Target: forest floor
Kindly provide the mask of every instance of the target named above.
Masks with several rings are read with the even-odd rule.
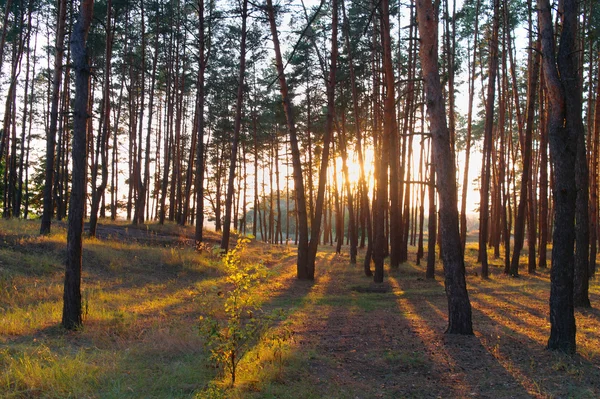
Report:
[[[379,286],[363,275],[360,250],[358,266],[350,264],[345,246],[340,256],[329,246],[320,247],[314,283],[295,279],[295,247],[252,242],[242,255],[243,261],[264,263],[272,272],[255,294],[263,311],[279,310],[280,321],[247,351],[240,364],[235,388],[227,388],[227,378],[220,375],[210,362],[199,327],[207,308],[220,306],[225,285],[221,260],[211,248],[220,238],[214,233],[206,232],[207,244],[200,255],[193,247],[193,227],[148,225],[102,224],[97,239],[84,239],[83,281],[84,327],[73,333],[60,328],[65,233],[64,226],[55,225],[51,236],[38,237],[39,221],[0,221],[0,398],[180,398],[203,397],[254,398],[600,398],[600,285],[597,277],[591,280],[592,309],[576,311],[578,354],[571,356],[545,350],[550,328],[548,318],[549,274],[547,270],[513,279],[502,274],[502,259],[492,260],[490,280],[480,279],[475,247],[467,246],[467,282],[473,310],[474,336],[456,336],[445,334],[447,308],[440,262],[434,280],[424,280],[424,266],[415,265],[412,246],[409,261],[396,270],[386,269],[385,282]],[[277,340],[283,330],[292,335],[287,339]]]

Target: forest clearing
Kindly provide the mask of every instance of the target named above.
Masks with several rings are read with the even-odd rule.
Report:
[[[2,311],[0,337],[0,396],[4,398],[181,398],[204,397],[250,398],[498,398],[557,397],[594,398],[600,396],[600,312],[595,308],[577,310],[577,355],[545,350],[549,334],[548,303],[550,282],[547,269],[513,279],[503,273],[503,261],[490,255],[490,279],[481,280],[475,244],[468,243],[465,255],[468,291],[473,308],[474,336],[443,334],[447,324],[447,305],[440,262],[436,266],[436,280],[425,280],[425,268],[414,263],[416,247],[410,247],[409,259],[396,270],[385,269],[384,284],[376,284],[362,273],[361,266],[350,264],[347,247],[337,255],[332,246],[321,246],[318,254],[314,281],[299,281],[295,275],[296,249],[292,246],[268,244],[252,241],[243,252],[243,262],[265,264],[270,275],[252,292],[264,314],[277,310],[278,318],[248,347],[239,365],[237,383],[230,389],[227,376],[215,369],[200,331],[201,317],[207,309],[222,306],[223,291],[227,290],[220,256],[209,250],[221,237],[205,230],[206,247],[200,254],[193,247],[193,227],[183,228],[174,224],[137,226],[123,224],[99,224],[98,237],[84,239],[83,272],[83,327],[73,332],[60,328],[66,237],[66,229],[57,224],[51,235],[38,236],[39,221],[4,221],[0,221],[0,307]],[[590,297],[593,307],[600,302],[598,278],[590,279]],[[274,334],[285,329],[286,335]]]

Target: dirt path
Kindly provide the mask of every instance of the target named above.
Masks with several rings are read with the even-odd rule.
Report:
[[[298,305],[291,314],[295,336],[292,356],[303,359],[304,369],[290,371],[288,378],[311,382],[308,396],[331,398],[463,398],[467,397],[488,398],[570,397],[575,392],[588,392],[592,398],[600,394],[598,366],[577,358],[571,359],[546,351],[543,345],[510,330],[478,309],[480,302],[474,298],[474,320],[477,330],[476,335],[468,337],[446,335],[446,299],[440,275],[436,281],[425,281],[421,271],[413,267],[404,267],[387,275],[383,288],[374,286],[370,278],[363,277],[360,266],[350,265],[347,257],[326,252],[321,254],[317,266],[317,279],[313,284],[295,281],[293,264],[281,277],[287,280],[272,294],[276,297],[295,298]],[[587,363],[576,371],[572,366],[582,362]],[[570,382],[565,385],[565,376]]]

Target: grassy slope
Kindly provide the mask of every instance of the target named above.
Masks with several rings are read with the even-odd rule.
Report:
[[[387,274],[383,290],[375,289],[358,267],[349,265],[347,256],[334,255],[328,246],[320,252],[315,283],[296,281],[293,249],[253,243],[244,255],[246,261],[262,261],[275,272],[257,294],[265,310],[283,309],[287,317],[277,328],[285,327],[294,332],[293,339],[281,344],[266,337],[243,359],[237,387],[224,393],[225,397],[331,398],[412,397],[600,397],[600,313],[595,309],[577,312],[579,354],[572,358],[544,350],[548,333],[548,272],[512,279],[502,276],[500,259],[492,270],[492,278],[485,282],[475,275],[474,249],[467,250],[469,284],[476,333],[474,337],[444,336],[446,302],[440,273],[435,281],[425,281],[423,269],[412,261]],[[98,398],[189,398],[201,392],[211,380],[222,387],[223,381],[209,363],[198,330],[198,318],[204,310],[218,306],[223,282],[219,259],[206,250],[200,256],[188,245],[192,230],[181,230],[175,226],[149,226],[143,234],[129,226],[116,226],[101,240],[89,239],[84,242],[84,329],[68,334],[60,328],[65,231],[57,227],[50,237],[37,237],[38,222],[0,221],[0,397]],[[598,307],[600,293],[597,279],[592,280],[591,301]]]

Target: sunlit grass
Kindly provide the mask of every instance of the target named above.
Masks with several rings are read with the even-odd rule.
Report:
[[[36,397],[55,398],[78,397],[91,397],[99,388],[102,375],[113,371],[120,356],[115,353],[111,359],[90,349],[80,348],[71,353],[53,349],[43,343],[34,343],[27,346],[15,346],[10,349],[0,349],[0,361],[3,371],[0,376],[1,386],[0,388],[5,398],[23,398]]]
[[[1,221],[0,232],[0,397],[29,398],[103,397],[112,398],[162,397],[166,398],[215,397],[235,398],[300,397],[304,398],[407,397],[437,396],[448,397],[486,396],[491,397],[598,397],[599,391],[592,381],[600,377],[600,313],[596,309],[576,311],[578,356],[570,357],[544,350],[549,332],[548,310],[549,270],[540,270],[531,277],[523,266],[520,279],[503,275],[504,258],[494,259],[490,250],[490,280],[481,279],[475,243],[468,243],[466,254],[467,283],[473,310],[475,337],[450,337],[443,334],[447,320],[447,306],[441,262],[436,265],[436,281],[425,280],[424,265],[414,265],[414,247],[410,248],[409,261],[393,271],[386,269],[385,284],[377,285],[363,275],[360,257],[357,265],[350,265],[347,251],[337,256],[329,246],[320,247],[315,282],[298,281],[295,276],[296,249],[292,246],[272,246],[252,241],[243,256],[246,261],[263,263],[269,271],[267,280],[254,294],[264,313],[277,312],[281,315],[245,353],[238,374],[238,384],[232,390],[209,362],[199,330],[199,315],[212,310],[219,316],[220,293],[225,289],[220,255],[212,249],[219,237],[211,232],[208,246],[199,254],[193,247],[193,228],[174,225],[131,226],[119,221],[115,226],[115,238],[84,239],[83,282],[84,327],[70,334],[60,328],[66,233],[58,224],[50,236],[38,236],[39,222]],[[169,236],[158,241],[122,239],[123,229],[146,229],[144,233]],[[590,296],[595,307],[600,301],[599,277],[591,279]],[[526,251],[522,252],[522,265],[527,265]],[[280,341],[281,333],[289,334],[289,338]]]

